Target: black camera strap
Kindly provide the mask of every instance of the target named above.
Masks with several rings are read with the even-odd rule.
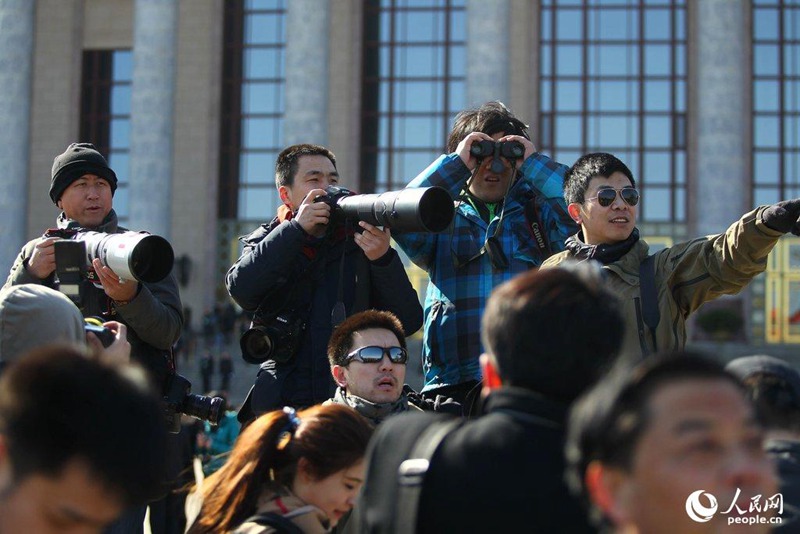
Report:
[[[537,203],[537,198],[534,194],[524,206],[524,212],[528,227],[534,239],[534,241],[542,256],[542,260],[546,259],[552,255],[552,251],[550,248],[547,237],[545,233]]]

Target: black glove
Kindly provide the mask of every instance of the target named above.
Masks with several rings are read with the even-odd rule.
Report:
[[[790,232],[796,235],[800,235],[800,225],[798,220],[800,217],[800,198],[789,200],[779,202],[769,207],[761,213],[762,221],[765,225],[774,230],[785,233]]]

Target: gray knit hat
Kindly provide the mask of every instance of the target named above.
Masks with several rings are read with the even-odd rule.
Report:
[[[40,284],[23,284],[0,289],[0,362],[8,363],[16,360],[25,353],[36,347],[55,342],[85,344],[84,320],[80,311],[70,299],[60,292]]]
[[[106,160],[91,143],[71,143],[64,153],[60,154],[54,158],[51,174],[51,183],[49,194],[53,202],[57,203],[65,189],[76,180],[86,174],[94,174],[106,180],[110,184],[112,196],[117,187],[117,177],[115,173],[108,165]]]

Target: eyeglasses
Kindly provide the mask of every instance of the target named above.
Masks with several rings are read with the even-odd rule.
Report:
[[[587,198],[586,201],[597,199],[599,205],[603,207],[608,207],[614,202],[617,197],[617,192],[624,202],[631,206],[635,206],[638,204],[640,197],[638,190],[631,187],[626,187],[621,189],[605,188],[598,190],[596,197]]]
[[[384,355],[388,356],[391,362],[397,364],[406,364],[408,357],[406,349],[398,346],[387,347],[373,346],[366,346],[355,350],[347,355],[347,361],[355,360],[364,363],[378,363],[382,361]]]

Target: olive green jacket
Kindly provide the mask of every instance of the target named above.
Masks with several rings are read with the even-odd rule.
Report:
[[[655,335],[657,347],[653,344],[653,338],[642,318],[639,269],[640,263],[648,256],[649,246],[641,239],[621,258],[604,266],[610,291],[621,298],[622,313],[626,321],[626,330],[622,354],[631,356],[644,355],[654,352],[683,349],[687,336],[685,323],[688,317],[704,303],[723,295],[739,293],[754,277],[765,270],[769,253],[783,234],[765,226],[761,219],[762,206],[746,214],[721,234],[698,238],[655,252],[655,281],[658,298],[660,318]],[[569,250],[553,256],[543,263],[542,269],[555,266],[568,259],[574,259],[574,253]]]

